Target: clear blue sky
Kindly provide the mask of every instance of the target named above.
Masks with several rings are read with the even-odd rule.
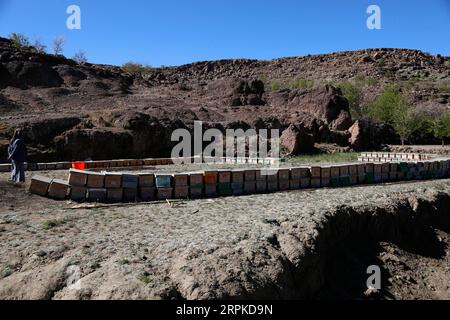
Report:
[[[69,57],[82,48],[90,62],[120,65],[131,60],[158,66],[163,65],[177,65],[198,61],[231,58],[246,58],[269,59],[280,57],[379,47],[395,47],[419,49],[435,54],[450,55],[450,0],[327,0],[177,0],[130,0],[124,1],[106,0],[0,0],[0,36],[6,36],[13,32],[23,33],[32,38],[39,38],[50,47],[53,39],[63,34],[67,41],[64,54]],[[366,10],[369,4],[378,4],[382,11],[382,30],[369,30],[366,26]],[[66,26],[66,8],[72,4],[80,5],[82,14],[82,30],[68,30]]]

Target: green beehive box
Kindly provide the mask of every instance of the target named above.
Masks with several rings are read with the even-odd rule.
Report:
[[[218,183],[217,188],[217,190],[220,196],[230,196],[233,194],[233,190],[230,183]]]
[[[366,173],[366,182],[369,183],[374,183],[375,181],[374,173]]]
[[[350,184],[350,177],[348,176],[343,176],[339,177],[339,185],[343,187],[351,185]]]
[[[338,177],[333,177],[330,179],[330,183],[331,187],[338,187],[340,186],[339,179]]]

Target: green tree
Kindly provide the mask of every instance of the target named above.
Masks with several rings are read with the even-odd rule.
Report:
[[[421,124],[423,120],[423,116],[421,113],[415,112],[409,105],[407,101],[400,92],[399,90],[393,87],[387,87],[384,91],[369,108],[369,113],[373,118],[386,123],[392,125],[396,131],[400,135],[402,146],[409,137]]]
[[[450,136],[450,115],[448,114],[444,114],[446,115],[441,115],[436,117],[432,122],[432,131],[435,137],[439,138],[442,142],[442,146],[445,146],[445,138],[449,138]]]
[[[30,45],[30,43],[29,38],[22,34],[18,33],[11,33],[9,37],[10,39],[13,43],[13,45],[19,48],[25,47]]]
[[[362,103],[362,89],[358,86],[348,81],[338,84],[338,86],[341,90],[344,97],[348,100],[350,112],[353,119],[359,119],[364,117],[364,114],[361,103]]]

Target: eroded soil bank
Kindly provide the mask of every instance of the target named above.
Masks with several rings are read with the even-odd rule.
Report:
[[[74,204],[37,197],[2,182],[0,188],[0,299],[201,299],[232,298],[255,299],[317,298],[430,299],[449,298],[450,286],[450,185],[448,180],[435,181],[335,189],[326,189],[190,201],[170,206],[164,203],[89,209],[70,209]],[[366,296],[367,268],[377,264],[382,270],[382,290]],[[64,178],[68,172],[51,172],[46,175]],[[71,287],[74,274],[79,276],[80,282]],[[0,181],[6,180],[6,174],[1,174]]]

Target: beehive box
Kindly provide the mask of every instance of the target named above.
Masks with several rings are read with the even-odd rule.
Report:
[[[190,186],[190,196],[193,200],[194,199],[202,197],[203,193],[203,187],[201,186]]]
[[[189,176],[189,184],[191,188],[195,187],[199,187],[202,188],[203,186],[203,173],[190,173]]]
[[[324,187],[329,187],[330,185],[330,179],[332,178],[328,177],[322,177],[321,180],[321,186]]]
[[[309,177],[305,177],[300,179],[300,187],[303,188],[309,188],[311,185],[311,181]]]
[[[168,174],[157,174],[155,175],[156,187],[159,188],[171,188],[172,186],[172,175]]]
[[[155,200],[156,196],[156,188],[154,187],[139,187],[138,192],[139,199],[142,201],[151,201]]]
[[[290,190],[295,190],[300,189],[300,178],[296,178],[298,179],[291,179],[289,182],[289,186]]]
[[[322,166],[321,171],[321,178],[329,179],[331,176],[331,171],[332,167],[330,166]]]
[[[286,182],[288,183],[290,179],[290,170],[288,169],[279,169],[278,172],[278,179],[281,183],[281,181]]]
[[[267,181],[267,174],[266,170],[262,169],[258,169],[260,170],[256,170],[255,175],[256,182],[257,181]]]
[[[341,176],[349,176],[349,166],[347,165],[342,165],[339,167],[340,175]]]
[[[88,188],[87,195],[87,200],[91,202],[105,202],[107,198],[107,189],[103,188]]]
[[[85,171],[73,169],[70,169],[69,174],[69,179],[68,181],[71,186],[86,186],[87,180],[87,172]]]
[[[218,172],[216,171],[205,171],[204,174],[204,181],[205,185],[216,185],[218,181]]]
[[[188,186],[189,182],[189,176],[186,174],[180,173],[177,173],[173,174],[173,184],[175,187],[178,186],[182,187],[187,186]]]
[[[231,173],[231,182],[234,183],[243,183],[244,181],[244,171],[242,170],[233,170]]]
[[[154,188],[155,186],[155,175],[152,173],[140,173],[138,177],[138,186],[142,188]]]
[[[133,189],[137,189],[139,182],[139,176],[135,174],[123,174],[122,177],[122,187],[125,188]]]
[[[256,170],[248,169],[246,171],[245,169],[244,176],[244,181],[252,181],[252,182],[256,181]]]
[[[205,184],[204,188],[204,192],[205,196],[210,197],[218,196],[217,195],[217,185],[215,184]]]
[[[87,196],[87,189],[86,187],[72,186],[70,188],[70,199],[77,202],[81,202],[86,200]]]
[[[177,199],[185,199],[189,197],[189,188],[186,184],[186,186],[175,186],[174,189],[174,198]]]
[[[310,167],[310,177],[313,178],[320,178],[321,176],[321,167],[315,166],[314,167]],[[320,179],[319,180],[320,182]]]
[[[106,187],[105,186],[105,176],[103,173],[89,172],[87,176],[87,187],[90,188],[97,189]]]
[[[220,183],[220,181],[217,185],[217,191],[220,196],[231,196],[233,193],[232,186],[231,188],[231,183]]]
[[[172,199],[173,197],[173,188],[157,188],[157,196],[158,200],[163,200]]]
[[[267,191],[270,192],[274,192],[279,190],[278,183],[278,181],[274,181],[270,180],[272,181],[267,181]]]
[[[107,201],[111,203],[113,203],[122,202],[123,198],[123,189],[119,187],[120,188],[107,188]]]
[[[278,185],[279,190],[282,191],[286,191],[290,189],[290,180],[279,180]]]
[[[229,170],[219,170],[218,173],[218,183],[230,183],[231,181],[231,171]]]
[[[357,175],[360,176],[365,175],[366,171],[366,164],[358,164],[357,167]]]
[[[48,191],[48,194],[50,198],[58,200],[62,200],[66,199],[69,193],[70,186],[67,182],[59,179],[54,179],[50,184]]]
[[[263,193],[267,192],[267,181],[263,181],[259,180],[260,181],[256,181],[256,192],[259,193]]]
[[[332,166],[331,165],[330,172],[330,177],[333,178],[338,178],[340,175],[340,167],[336,165]]]
[[[49,188],[52,181],[52,179],[46,177],[38,176],[34,176],[31,178],[31,182],[29,190],[31,193],[42,196],[46,196]]]
[[[11,171],[11,165],[9,164],[0,164],[0,172],[7,172]]]
[[[137,188],[123,188],[123,201],[126,202],[137,202],[138,190]]]
[[[267,169],[266,171],[265,169],[266,178],[268,182],[274,182],[278,183],[278,169]]]
[[[244,184],[244,192],[247,194],[252,194],[256,192],[256,182],[254,181],[245,181]]]
[[[321,178],[319,177],[312,177],[311,180],[311,187],[314,188],[320,188],[321,186]]]

